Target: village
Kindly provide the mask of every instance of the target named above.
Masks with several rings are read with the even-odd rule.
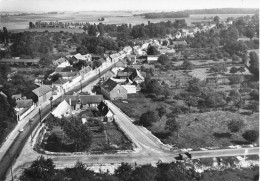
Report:
[[[30,29],[62,28],[65,32],[44,32],[38,33],[26,32],[24,36],[30,40],[37,49],[37,53],[22,48],[14,37],[11,42],[1,44],[1,53],[0,66],[2,73],[0,79],[0,94],[2,99],[14,106],[13,124],[7,124],[6,135],[1,136],[1,144],[6,145],[5,138],[14,137],[25,134],[31,142],[26,143],[27,152],[23,151],[21,155],[31,154],[30,161],[41,154],[53,156],[60,165],[65,163],[68,157],[79,157],[83,160],[85,155],[103,155],[105,159],[111,159],[106,154],[116,156],[116,163],[120,162],[120,154],[130,154],[125,160],[132,159],[136,162],[140,155],[152,154],[151,158],[144,158],[142,163],[149,163],[153,157],[162,161],[174,154],[169,160],[191,161],[193,154],[200,159],[197,152],[235,149],[239,150],[250,149],[254,151],[259,147],[258,141],[259,133],[256,129],[259,125],[259,82],[257,76],[259,72],[255,66],[259,60],[259,36],[255,31],[249,38],[235,30],[236,23],[241,20],[234,18],[220,19],[215,16],[213,21],[194,22],[189,26],[184,25],[186,20],[177,20],[172,25],[170,21],[160,23],[167,27],[180,26],[162,36],[152,38],[147,36],[139,37],[143,25],[133,27],[131,35],[125,37],[119,33],[115,36],[109,31],[110,25],[93,25],[86,23],[64,23],[56,21],[30,23]],[[82,34],[72,34],[65,31],[68,29],[85,29]],[[255,17],[244,17],[245,27],[253,22]],[[121,28],[131,29],[129,25],[118,25],[116,31]],[[247,160],[245,156],[233,160],[241,162]],[[148,21],[147,29],[152,30],[154,24]],[[10,54],[14,50],[22,49],[20,54],[16,53]],[[19,166],[24,159],[20,156]],[[41,40],[43,44],[38,44],[36,40]],[[252,157],[253,162],[259,157]],[[68,156],[65,160],[61,156]],[[22,54],[29,51],[28,55]],[[229,46],[228,42],[234,43]],[[49,39],[53,44],[48,43]]]

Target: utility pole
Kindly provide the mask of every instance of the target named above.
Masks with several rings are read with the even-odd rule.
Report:
[[[9,158],[11,161],[11,165],[10,169],[11,173],[12,181],[14,180],[13,173],[13,167],[12,169],[13,160],[11,158],[9,150],[8,149],[8,154]]]
[[[49,99],[51,103],[51,113],[52,111],[52,103],[53,97],[50,97]]]
[[[41,108],[39,108],[39,110],[40,122],[41,124],[42,119],[41,112]]]
[[[30,130],[31,142],[32,144],[32,133],[31,124],[33,121],[32,117],[31,119],[29,119]]]

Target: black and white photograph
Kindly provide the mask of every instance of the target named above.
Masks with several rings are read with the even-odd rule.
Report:
[[[259,181],[259,16],[260,0],[93,0],[0,0],[0,181]]]

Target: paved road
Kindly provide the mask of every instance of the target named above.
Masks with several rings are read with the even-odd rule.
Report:
[[[8,144],[6,143],[7,146],[1,147],[0,151],[1,155],[0,160],[0,180],[3,180],[7,171],[10,167],[12,163],[16,160],[25,144],[31,133],[36,127],[39,123],[40,117],[37,110],[36,112],[35,110],[27,116],[26,117],[27,121],[18,127],[14,129],[14,130],[10,135],[8,138]],[[78,83],[69,91],[65,94],[71,94],[71,93],[79,91],[82,85],[82,87],[86,86],[90,83],[98,79],[99,75],[97,74],[84,81],[82,81],[81,85]],[[51,109],[51,108],[50,104],[44,104],[41,110],[42,118],[46,116],[50,113]],[[58,105],[62,100],[62,96],[60,95],[54,100],[53,101],[53,107]],[[113,64],[100,72],[100,75],[102,75],[113,67]],[[23,132],[15,133],[23,126],[24,130]],[[33,120],[30,124],[28,120],[31,118]]]
[[[165,162],[169,162],[174,161],[174,157],[180,153],[180,150],[170,151],[170,147],[161,143],[160,141],[144,128],[137,126],[132,123],[133,120],[123,113],[122,111],[109,101],[106,101],[106,103],[110,108],[114,112],[116,121],[119,126],[128,136],[135,144],[137,148],[135,152],[122,154],[87,155],[56,156],[47,156],[52,158],[55,164],[60,168],[68,166],[73,166],[77,160],[81,161],[87,164],[94,164],[117,163],[125,162],[142,164],[149,163],[155,163],[161,160]],[[17,160],[14,166],[14,172],[18,172],[22,168],[28,167],[31,162],[37,158],[40,154],[34,151],[31,146],[29,137],[31,132],[39,123],[39,115],[35,115],[34,120],[31,125],[31,130],[28,123],[24,128],[24,132],[20,133],[18,137],[15,139],[8,152],[11,154],[5,154],[5,155],[0,163],[0,178],[4,178],[5,174],[7,170],[10,166],[12,161],[14,161],[20,152],[20,155]],[[259,148],[248,148],[246,149],[231,149],[219,150],[201,151],[197,151],[191,152],[194,158],[212,157],[225,156],[229,156],[244,155],[245,151],[248,154],[259,154]],[[98,75],[81,84],[84,87],[98,78]],[[42,111],[43,116],[47,115],[50,111],[50,105],[47,105]],[[76,92],[80,90],[82,86],[78,85],[79,86],[75,86],[71,92]],[[61,101],[61,97],[60,99],[55,100],[53,104],[57,104]],[[101,74],[102,74],[106,71],[102,71]],[[24,150],[21,152],[22,148]]]
[[[123,162],[142,164],[146,164],[150,163],[155,164],[160,160],[164,162],[171,162],[175,160],[174,157],[179,156],[177,155],[183,151],[179,150],[170,151],[168,146],[164,145],[152,135],[144,129],[133,124],[131,119],[118,109],[115,105],[108,101],[105,102],[116,115],[116,121],[124,132],[126,132],[130,138],[134,141],[138,148],[136,152],[121,154],[115,154],[93,155],[81,155],[59,156],[47,156],[52,158],[56,166],[59,168],[69,167],[74,165],[77,160],[78,160],[89,165],[96,164],[100,164],[113,163],[115,164]],[[192,151],[191,153],[194,159],[199,158],[214,157],[231,156],[244,155],[246,152],[246,155],[255,155],[259,153],[259,147],[255,148],[251,148],[229,149],[213,150],[203,151]],[[23,168],[28,167],[31,162],[41,155],[33,150],[28,142],[22,152],[14,167],[14,172],[17,173]]]

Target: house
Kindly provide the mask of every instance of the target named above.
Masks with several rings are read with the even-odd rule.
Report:
[[[70,114],[71,107],[66,100],[63,100],[55,109],[52,113],[53,116],[58,118],[62,118],[62,116],[65,116]]]
[[[129,65],[126,67],[133,68],[139,70],[146,69],[150,69],[155,70],[155,68],[154,64],[131,64],[133,65]]]
[[[64,91],[65,90],[69,88],[69,81],[62,78],[59,78],[59,79],[52,83],[52,88],[56,87],[57,89],[57,93],[63,93]]]
[[[78,98],[77,104],[80,104],[81,108],[86,109],[90,107],[97,107],[101,102],[102,100],[103,102],[103,96],[101,95],[79,95]]]
[[[127,55],[132,53],[132,48],[129,46],[126,46],[126,48],[125,46],[123,50]]]
[[[80,60],[85,61],[87,62],[92,61],[92,55],[90,54],[82,55],[79,53],[77,54],[72,56],[73,63],[78,63]]]
[[[178,39],[180,39],[182,36],[181,32],[179,31],[178,30],[175,34],[175,38]]]
[[[110,79],[108,79],[108,80],[104,82],[101,86],[101,93],[107,98],[111,100],[120,99],[127,99],[127,90],[116,82]]]
[[[138,88],[134,85],[122,85],[122,87],[123,87],[127,90],[127,94],[131,94],[136,93],[137,89]]]
[[[174,46],[174,47],[183,46],[187,46],[187,42],[184,40],[182,41],[172,41],[172,42]]]
[[[120,79],[124,79],[128,78],[130,74],[128,73],[130,72],[127,72],[119,70],[117,73],[117,78]]]
[[[158,61],[159,55],[147,55],[147,62],[150,63],[148,64],[153,63]]]
[[[35,106],[32,99],[21,99],[23,100],[18,100],[16,101],[16,105],[15,109],[17,118],[18,121],[22,119],[33,110]]]
[[[127,61],[124,59],[122,59],[120,60],[113,65],[116,67],[126,67],[127,65]]]
[[[104,102],[102,101],[98,106],[98,108],[100,112],[104,117],[104,121],[107,122],[112,122],[114,119],[114,114]]]
[[[135,64],[136,62],[136,55],[128,55],[127,58],[128,58],[131,63],[132,61],[132,64]]]
[[[15,65],[39,65],[40,59],[41,58],[30,59],[26,59],[15,58],[11,59],[0,59],[0,64],[4,64]]]
[[[97,107],[100,103],[102,100],[103,102],[103,96],[101,95],[65,95],[64,98],[69,104],[71,106],[71,110],[75,110],[91,108],[91,107],[93,108]]]
[[[85,66],[87,67],[82,67],[80,71],[79,70],[78,75],[81,75],[82,79],[84,79],[84,75],[86,75],[93,70],[92,69],[90,66]]]
[[[134,82],[135,85],[137,85],[143,82],[144,82],[145,79],[137,69],[135,69],[131,75],[130,74],[129,79],[133,82]]]
[[[52,96],[52,89],[51,87],[46,85],[43,85],[37,88],[32,91],[38,98],[38,104],[40,105],[44,103],[49,100]]]
[[[77,72],[71,72],[73,71],[69,72],[59,72],[59,73],[62,77],[64,79],[71,79],[77,75]]]
[[[17,100],[21,100],[22,98],[22,94],[14,94],[16,95],[12,95],[12,99],[15,99],[17,102]]]
[[[41,86],[45,77],[45,75],[38,75],[38,76],[34,81],[35,84],[39,86]]]

